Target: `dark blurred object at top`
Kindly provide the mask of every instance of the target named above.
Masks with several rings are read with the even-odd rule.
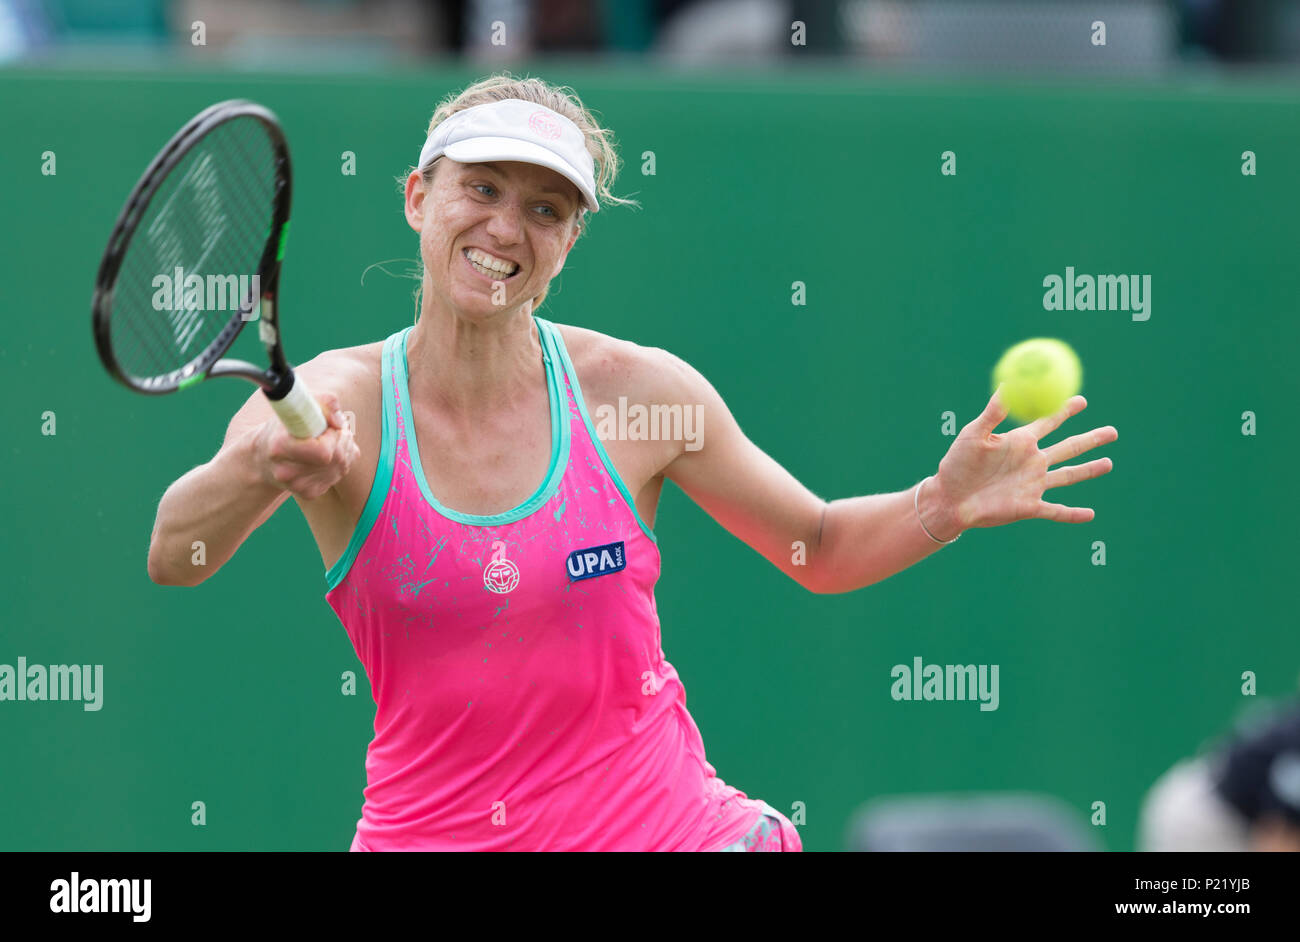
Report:
[[[535,46],[538,51],[579,51],[594,52],[603,47],[603,22],[602,7],[607,6],[602,0],[534,0],[532,12]]]
[[[1144,799],[1139,821],[1138,848],[1145,851],[1300,851],[1300,701],[1292,700],[1280,705],[1263,705],[1250,711],[1226,736],[1203,748],[1198,755],[1179,761],[1156,780]]]
[[[1287,707],[1238,731],[1223,751],[1214,776],[1217,790],[1221,797],[1247,821],[1256,826],[1264,824],[1289,836],[1292,848],[1300,850],[1300,703],[1292,703]]]
[[[1186,52],[1233,63],[1272,63],[1300,61],[1300,4],[1292,0],[1179,0],[1183,45]]]

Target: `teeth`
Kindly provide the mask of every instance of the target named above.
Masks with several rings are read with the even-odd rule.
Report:
[[[486,274],[494,274],[509,275],[514,273],[518,266],[514,263],[502,260],[476,249],[470,249],[465,252],[467,258],[478,268]]]

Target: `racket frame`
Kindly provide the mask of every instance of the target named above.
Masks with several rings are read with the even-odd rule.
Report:
[[[213,104],[188,121],[153,159],[132,190],[113,229],[97,275],[92,306],[95,343],[102,362],[112,377],[136,392],[158,396],[187,388],[208,377],[238,376],[258,384],[274,403],[291,393],[295,376],[283,352],[276,305],[284,246],[287,239],[292,190],[292,174],[287,142],[276,116],[266,108],[249,100],[233,99]],[[207,134],[224,123],[242,117],[252,117],[261,123],[271,142],[276,175],[271,222],[258,268],[260,296],[245,298],[217,336],[193,359],[172,371],[152,377],[137,377],[123,368],[113,352],[111,337],[111,312],[116,281],[128,247],[151,202],[165,180]],[[259,336],[268,353],[271,365],[267,370],[243,360],[222,358],[245,325],[257,319]]]

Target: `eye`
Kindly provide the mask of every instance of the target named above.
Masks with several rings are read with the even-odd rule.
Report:
[[[560,219],[559,211],[549,204],[539,204],[538,209],[542,209],[546,211],[545,216],[549,219]],[[474,189],[481,191],[487,190],[491,192],[484,193],[485,196],[492,196],[496,195],[495,189],[492,185],[483,183],[469,184]]]

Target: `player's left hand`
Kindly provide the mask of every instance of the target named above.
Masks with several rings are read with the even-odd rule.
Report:
[[[1078,434],[1041,449],[1038,442],[1088,406],[1083,395],[1072,396],[1057,412],[1000,434],[993,431],[1008,414],[995,391],[983,413],[963,428],[940,463],[936,482],[962,529],[996,526],[1024,519],[1043,519],[1080,524],[1095,518],[1092,508],[1071,507],[1042,500],[1043,491],[1095,478],[1112,470],[1111,458],[1099,458],[1085,463],[1048,470],[1054,465],[1076,457],[1095,447],[1116,441],[1119,432],[1111,425]]]

